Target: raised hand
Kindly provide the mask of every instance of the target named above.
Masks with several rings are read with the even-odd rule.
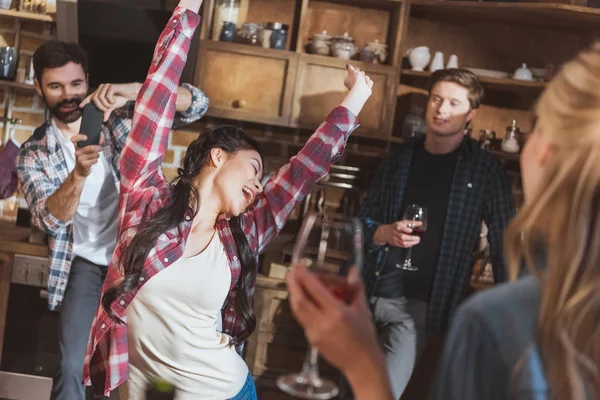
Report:
[[[373,82],[364,72],[350,65],[347,65],[348,74],[344,81],[345,85],[350,91],[341,104],[341,106],[345,107],[357,117],[364,105],[372,93]]]
[[[102,149],[103,137],[101,137],[99,145],[91,145],[81,148],[77,147],[78,142],[88,139],[85,135],[80,134],[75,136],[71,140],[75,146],[76,150],[75,154],[76,158],[76,165],[74,171],[76,178],[81,178],[85,179],[91,172],[91,168],[98,162],[100,153]]]
[[[348,64],[346,67],[348,72],[348,74],[344,81],[344,84],[349,91],[355,88],[366,90],[370,93],[373,86],[373,82],[369,76],[365,74],[365,72]]]
[[[112,112],[116,109],[123,107],[129,101],[135,101],[141,85],[139,83],[121,84],[101,84],[96,91],[87,97],[80,105],[81,108],[92,101],[98,109],[104,112],[104,123],[108,120]]]

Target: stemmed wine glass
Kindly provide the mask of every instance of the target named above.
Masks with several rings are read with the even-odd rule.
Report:
[[[418,205],[412,204],[407,206],[403,218],[404,221],[410,221],[409,227],[413,230],[412,235],[418,236],[420,237],[427,229],[427,208]],[[412,246],[408,250],[405,260],[400,266],[401,269],[409,271],[417,271],[419,268],[412,263]]]
[[[292,265],[303,265],[308,267],[330,290],[337,297],[346,302],[350,301],[351,291],[346,279],[349,269],[354,266],[360,269],[362,265],[363,255],[363,244],[362,225],[358,219],[339,214],[329,213],[309,213],[305,219],[296,240],[292,256]],[[311,346],[308,351],[301,372],[285,375],[278,378],[277,385],[283,391],[291,395],[306,399],[330,399],[336,396],[340,389],[331,381],[320,377],[318,367],[318,349]]]

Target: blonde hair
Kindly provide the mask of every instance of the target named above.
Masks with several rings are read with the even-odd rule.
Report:
[[[600,41],[566,64],[544,91],[536,106],[537,122],[536,129],[552,146],[552,154],[536,192],[511,223],[506,231],[505,244],[510,277],[516,279],[523,260],[541,282],[541,301],[536,338],[541,354],[547,379],[554,396],[561,399],[584,399],[589,395],[600,396]],[[543,266],[539,263],[540,246],[545,256]]]

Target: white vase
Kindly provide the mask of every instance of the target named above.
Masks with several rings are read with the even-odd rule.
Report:
[[[428,47],[424,46],[421,46],[414,49],[410,52],[409,59],[411,65],[413,70],[419,71],[423,71],[428,64],[431,59],[431,55]]]
[[[444,69],[444,56],[442,52],[436,52],[432,61],[429,67],[430,72],[434,72],[441,69]]]
[[[458,59],[457,55],[453,54],[451,55],[450,56],[448,62],[446,66],[447,69],[456,68],[458,68]]]

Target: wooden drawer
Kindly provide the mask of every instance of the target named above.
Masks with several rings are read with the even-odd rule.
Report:
[[[217,117],[278,125],[288,125],[291,111],[291,102],[297,64],[297,54],[285,51],[266,49],[245,45],[205,40],[201,42],[196,79],[197,85],[206,93],[210,100],[208,115]]]
[[[296,321],[291,311],[288,299],[288,292],[284,291],[268,289],[263,289],[256,295],[255,302],[255,306],[260,306],[260,317],[257,323],[257,329],[261,332],[275,333],[293,337],[304,337],[303,330]]]
[[[308,344],[304,338],[293,338],[262,332],[258,334],[256,344],[256,356],[253,363],[250,367],[252,374],[257,376],[276,377],[281,374],[300,371],[308,348]],[[319,367],[325,376],[338,376],[337,370],[326,362],[323,358],[319,358]]]
[[[292,126],[314,129],[321,123],[332,109],[339,105],[347,93],[347,89],[343,85],[344,78],[347,74],[343,60],[307,54],[301,54],[299,60],[291,122]],[[386,137],[391,133],[397,75],[394,67],[350,61],[353,65],[366,70],[374,83],[373,94],[366,104],[360,115],[360,126],[355,135],[370,137]]]

